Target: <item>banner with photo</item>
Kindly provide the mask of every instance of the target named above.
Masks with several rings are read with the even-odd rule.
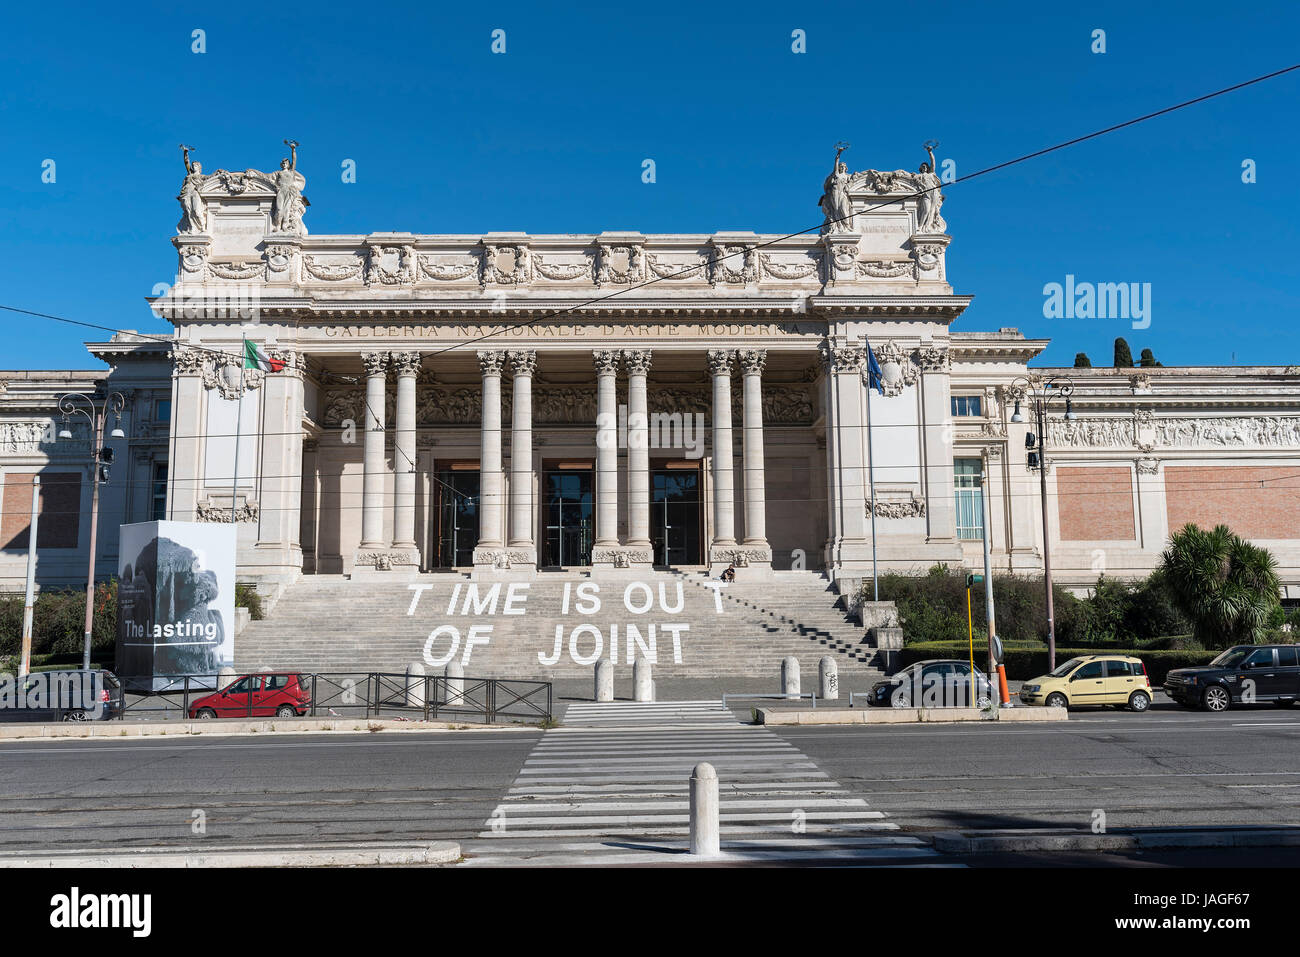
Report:
[[[128,688],[158,690],[183,684],[171,676],[205,676],[206,680],[191,681],[190,687],[214,688],[216,672],[234,664],[235,525],[162,521],[120,526],[116,672]]]

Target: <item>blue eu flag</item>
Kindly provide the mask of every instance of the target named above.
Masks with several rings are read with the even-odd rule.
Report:
[[[882,370],[874,353],[868,341],[867,346],[868,376],[868,381],[869,387],[875,389],[883,396],[884,394]]]

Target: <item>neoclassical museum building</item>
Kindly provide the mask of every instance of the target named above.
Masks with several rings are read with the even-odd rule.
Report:
[[[821,235],[697,234],[308,234],[297,158],[274,173],[204,171],[187,159],[174,284],[149,302],[175,328],[172,337],[121,333],[86,346],[101,366],[92,371],[0,371],[0,589],[22,589],[33,474],[41,477],[37,580],[43,585],[84,582],[95,471],[86,417],[63,420],[58,403],[67,392],[91,395],[123,406],[109,482],[101,487],[98,566],[107,577],[116,567],[117,525],[154,519],[238,523],[238,575],[274,597],[302,575],[395,576],[455,568],[482,577],[530,577],[561,568],[617,577],[656,567],[823,570],[843,590],[880,569],[922,571],[939,562],[980,568],[986,530],[996,570],[1041,571],[1045,528],[1057,581],[1082,590],[1105,575],[1142,576],[1183,523],[1226,524],[1276,554],[1289,599],[1300,598],[1300,369],[1289,367],[1047,369],[1031,364],[1048,344],[1012,329],[962,330],[969,286],[953,287],[945,262],[950,242],[932,169],[849,172],[839,160],[825,184]],[[1025,446],[1045,396],[1045,496]],[[871,389],[869,346],[880,366],[879,391]]]

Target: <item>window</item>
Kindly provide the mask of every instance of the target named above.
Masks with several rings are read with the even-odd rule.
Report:
[[[978,540],[983,539],[983,522],[982,461],[977,458],[954,460],[957,527],[959,539]]]
[[[1277,648],[1278,660],[1279,667],[1295,667],[1300,663],[1297,659],[1297,650],[1295,646]]]
[[[1108,677],[1125,677],[1137,674],[1136,667],[1131,662],[1120,660],[1107,660],[1105,663]]]
[[[982,405],[982,397],[978,395],[951,395],[951,414],[956,417],[979,417],[983,416]]]
[[[1073,676],[1071,680],[1080,680],[1099,679],[1103,677],[1103,662],[1099,661],[1095,661],[1084,664]]]
[[[155,412],[154,419],[158,422],[169,422],[171,411],[171,399],[159,399],[155,404]]]
[[[1254,651],[1249,657],[1244,664],[1247,666],[1260,667],[1272,667],[1274,663],[1273,648],[1262,648]]]
[[[155,463],[152,484],[152,508],[151,513],[153,522],[166,520],[166,510],[168,467],[167,462]]]

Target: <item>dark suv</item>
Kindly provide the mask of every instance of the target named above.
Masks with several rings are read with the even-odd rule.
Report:
[[[1285,705],[1300,699],[1300,647],[1295,644],[1280,645],[1242,645],[1229,648],[1214,659],[1208,666],[1170,670],[1165,679],[1164,690],[1171,699],[1187,707],[1201,707],[1210,711],[1221,712],[1236,704],[1273,703]]]

